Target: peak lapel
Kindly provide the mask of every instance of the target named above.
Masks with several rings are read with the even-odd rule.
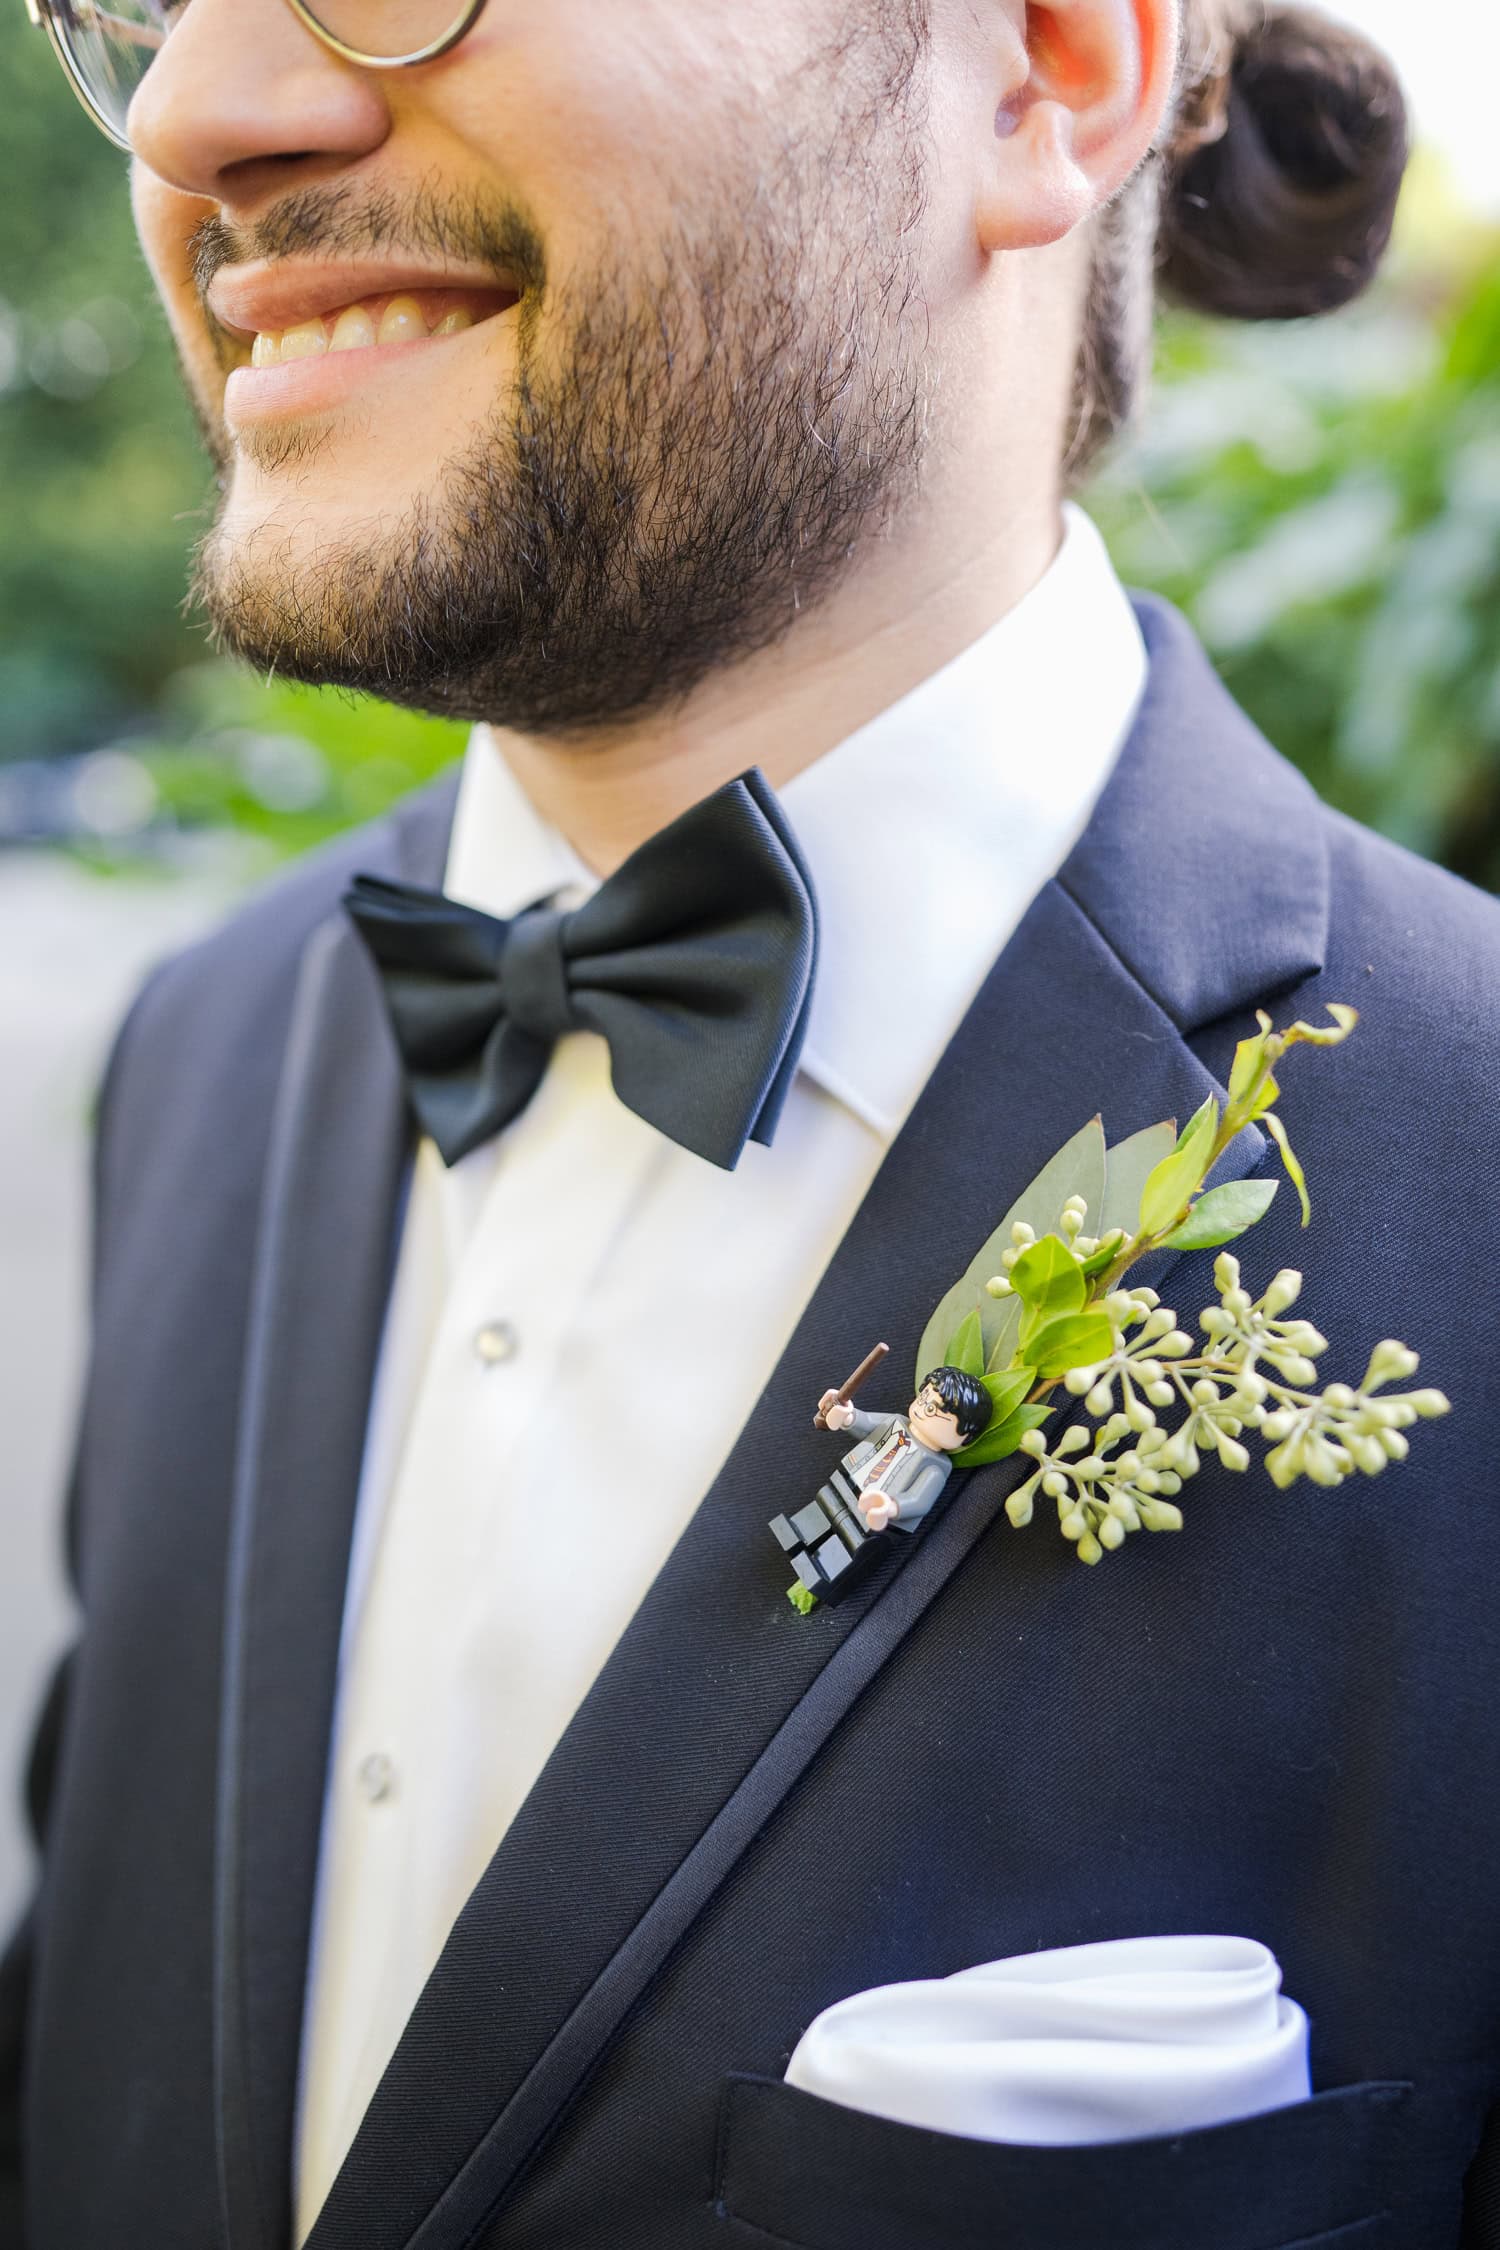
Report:
[[[229,1567],[217,1857],[215,2037],[221,2190],[228,2250],[282,2250],[289,2227],[292,2117],[304,1977],[350,1536],[371,1384],[386,1298],[409,1132],[399,1074],[366,954],[340,911],[313,931],[301,963],[264,1176]],[[416,799],[371,839],[370,866],[436,881],[453,800],[447,781]]]
[[[1216,1085],[1183,1034],[1304,974],[1320,960],[1325,884],[1310,792],[1230,704],[1177,613],[1142,604],[1152,659],[1151,693],[1083,838],[1008,943],[887,1157],[726,1463],[473,1891],[410,2021],[310,2239],[309,2250],[449,2250],[468,2241],[508,2191],[651,1976],[872,1674],[997,1516],[1025,1458],[974,1473],[870,1594],[803,1621],[791,1611],[766,1518],[809,1497],[829,1469],[830,1439],[811,1427],[812,1404],[834,1371],[854,1363],[877,1333],[892,1339],[895,1400],[928,1312],[1004,1207],[1078,1125],[1101,1110],[1111,1142],[1170,1113],[1183,1120]],[[1266,1150],[1252,1126],[1226,1155],[1215,1179],[1242,1176]],[[1004,1571],[1008,1528],[970,1566]],[[1122,1566],[1149,1568],[1149,1547]]]
[[[1165,601],[1140,595],[1133,599],[1151,661],[1141,710],[1090,821],[1057,878],[1172,1022],[1188,1037],[1220,1018],[1268,998],[1317,971],[1325,960],[1329,879],[1324,807],[1301,773],[1269,745],[1224,689],[1184,616]]]

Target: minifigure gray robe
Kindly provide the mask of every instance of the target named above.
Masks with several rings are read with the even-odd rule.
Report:
[[[907,1433],[908,1445],[883,1478],[877,1490],[898,1502],[898,1511],[889,1528],[911,1531],[927,1516],[944,1489],[953,1465],[951,1453],[925,1445],[911,1430],[905,1414],[880,1415],[855,1409],[847,1429],[861,1441],[844,1456],[842,1466],[856,1484],[898,1426]]]

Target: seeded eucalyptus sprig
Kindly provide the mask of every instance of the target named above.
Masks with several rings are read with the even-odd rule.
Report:
[[[1213,1268],[1219,1299],[1198,1316],[1207,1341],[1199,1350],[1153,1289],[1121,1286],[1130,1269],[1154,1250],[1218,1247],[1242,1236],[1268,1209],[1278,1183],[1244,1179],[1205,1189],[1211,1167],[1248,1122],[1262,1123],[1276,1141],[1308,1225],[1311,1215],[1306,1181],[1274,1104],[1281,1092],[1273,1070],[1293,1045],[1335,1046],[1353,1031],[1357,1010],[1331,1003],[1332,1028],[1296,1021],[1279,1033],[1260,1009],[1258,1033],[1238,1043],[1224,1107],[1211,1094],[1178,1134],[1174,1119],[1145,1129],[1108,1150],[1097,1113],[1054,1157],[1002,1219],[928,1322],[917,1356],[917,1381],[935,1364],[957,1365],[983,1382],[994,1407],[989,1428],[954,1460],[973,1467],[1023,1449],[1038,1465],[1005,1504],[1013,1525],[1030,1523],[1038,1488],[1057,1503],[1061,1531],[1085,1563],[1096,1563],[1135,1529],[1180,1530],[1177,1496],[1208,1450],[1237,1473],[1251,1464],[1243,1433],[1255,1431],[1271,1446],[1264,1464],[1281,1489],[1302,1477],[1331,1486],[1357,1470],[1373,1475],[1407,1452],[1406,1426],[1449,1410],[1445,1394],[1432,1388],[1376,1396],[1417,1368],[1418,1354],[1392,1338],[1377,1344],[1358,1389],[1339,1382],[1311,1391],[1327,1340],[1307,1318],[1286,1318],[1303,1285],[1300,1271],[1283,1267],[1257,1300],[1241,1285],[1239,1259],[1223,1249]],[[1072,1424],[1050,1452],[1041,1428],[1054,1409],[1045,1402],[1060,1383],[1101,1425],[1094,1434]],[[1171,1430],[1159,1422],[1157,1409],[1187,1410]]]

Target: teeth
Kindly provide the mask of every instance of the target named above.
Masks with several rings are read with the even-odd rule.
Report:
[[[254,338],[249,359],[254,367],[271,366],[305,357],[427,339],[429,331],[420,303],[408,293],[390,297],[376,320],[375,308],[382,300],[350,305],[325,319],[308,320],[281,332],[260,332]],[[433,336],[450,336],[468,329],[476,323],[470,308],[460,305],[448,310],[430,331]]]
[[[407,296],[394,296],[386,308],[379,323],[378,342],[382,345],[405,342],[427,336],[428,329],[420,307],[414,298]]]
[[[301,358],[322,355],[328,350],[328,338],[321,319],[303,323],[284,331],[280,340],[280,359],[282,363]]]
[[[332,353],[371,346],[377,341],[375,324],[369,313],[360,305],[346,307],[338,316],[333,327],[329,348]]]

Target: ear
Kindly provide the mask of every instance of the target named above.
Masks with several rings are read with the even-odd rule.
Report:
[[[1019,52],[1013,40],[1006,41],[994,138],[975,216],[980,247],[989,251],[1042,246],[1070,234],[1115,194],[1149,152],[1170,100],[1178,54],[1179,0],[1042,0],[1024,7],[1024,39]]]

